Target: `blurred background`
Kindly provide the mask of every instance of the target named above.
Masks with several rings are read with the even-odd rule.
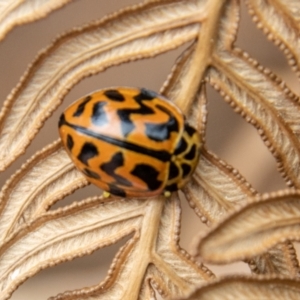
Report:
[[[131,4],[141,2],[137,0],[75,0],[65,7],[51,14],[46,18],[36,22],[18,27],[9,33],[5,40],[0,43],[0,98],[1,104],[19,80],[29,64],[33,61],[39,51],[47,46],[58,35],[72,28],[100,18],[109,13]],[[207,91],[208,101],[207,147],[224,160],[239,170],[244,177],[260,192],[266,192],[278,190],[286,186],[277,171],[275,161],[266,148],[255,130],[230,108],[215,91],[208,87]],[[83,80],[69,92],[64,102],[47,122],[24,155],[13,164],[0,178],[1,187],[5,181],[25,161],[38,150],[58,138],[57,121],[60,114],[69,103],[92,91],[105,87],[118,85],[144,87],[158,91],[168,75],[175,60],[185,47],[175,50],[151,59],[131,63],[111,68],[102,73]],[[26,281],[12,296],[13,300],[29,299],[33,300],[44,299],[63,291],[78,288],[95,284],[105,277],[106,272],[117,250],[125,241],[119,243],[106,249],[97,251],[88,257],[80,258],[43,271]],[[242,5],[242,14],[238,37],[236,44],[265,66],[281,77],[294,92],[300,93],[300,87],[295,75],[291,72],[283,55],[255,26],[248,14],[246,8]],[[199,228],[206,229],[188,206],[183,200],[183,208],[181,242],[181,246],[189,252],[193,237],[199,233]],[[246,264],[240,263],[225,267],[209,266],[216,274],[241,273],[250,273]],[[98,189],[90,186],[68,197],[64,202],[83,199],[91,195],[100,194]]]

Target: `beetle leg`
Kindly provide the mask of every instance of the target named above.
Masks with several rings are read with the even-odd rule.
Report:
[[[111,193],[110,193],[106,191],[104,191],[103,194],[102,194],[104,198],[106,198],[110,197]]]

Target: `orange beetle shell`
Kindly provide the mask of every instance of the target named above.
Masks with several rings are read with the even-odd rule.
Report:
[[[166,191],[175,191],[183,186],[195,169],[199,158],[200,138],[196,130],[187,124],[181,111],[173,104],[162,96],[145,89],[119,87],[101,90],[93,93],[75,102],[64,111],[59,122],[59,130],[62,141],[69,155],[77,167],[87,178],[91,182],[103,189],[115,195],[124,197],[128,196],[145,197],[159,195]]]

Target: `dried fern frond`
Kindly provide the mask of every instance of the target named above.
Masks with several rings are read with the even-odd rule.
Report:
[[[258,277],[252,276],[254,277],[227,277],[215,281],[202,287],[190,296],[187,300],[207,300],[236,299],[245,300],[269,298],[271,294],[272,299],[280,300],[289,299],[298,299],[300,294],[299,285],[299,281],[293,280],[289,278],[277,278],[269,277],[271,278]]]
[[[280,77],[261,65],[242,49],[235,47],[240,17],[240,1],[234,0],[151,0],[124,8],[101,19],[71,30],[58,37],[36,57],[3,104],[0,114],[0,170],[5,171],[24,153],[48,119],[74,86],[87,77],[124,63],[153,57],[180,47],[184,49],[161,86],[160,92],[181,108],[187,119],[201,134],[202,145],[200,161],[193,177],[180,193],[174,193],[170,199],[155,197],[144,200],[136,199],[104,198],[100,195],[69,204],[62,208],[52,208],[54,204],[89,183],[76,169],[58,140],[41,149],[22,165],[4,184],[0,196],[0,300],[9,299],[18,286],[41,270],[81,257],[125,239],[125,243],[118,251],[104,280],[99,277],[96,284],[59,294],[50,299],[156,299],[158,293],[164,299],[252,299],[250,297],[280,299],[288,295],[291,299],[299,296],[298,286],[299,266],[292,240],[298,240],[298,193],[293,190],[263,195],[256,191],[239,171],[213,153],[206,142],[206,127],[209,98],[206,94],[206,88],[209,84],[256,130],[277,162],[278,170],[288,187],[299,188],[300,153],[299,134],[299,96]],[[292,71],[299,77],[299,30],[300,6],[298,2],[247,0],[246,4],[254,22],[286,56]],[[25,1],[1,1],[0,6],[0,40],[13,26],[38,19],[70,1],[52,1],[29,0]],[[200,227],[197,237],[201,263],[179,245],[181,210],[179,196],[186,200],[203,223],[214,226],[204,237]],[[255,275],[219,279],[203,264],[201,260],[222,263],[244,260]]]
[[[190,256],[177,246],[178,237],[180,208],[178,202],[178,198],[175,196],[167,202],[160,199],[145,201],[130,201],[115,199],[104,201],[100,198],[87,199],[66,209],[59,209],[53,212],[48,212],[27,226],[22,227],[1,246],[1,290],[4,295],[8,295],[24,280],[38,271],[54,263],[72,259],[77,256],[89,254],[95,250],[109,245],[124,237],[134,233],[132,237],[120,251],[117,256],[106,279],[95,287],[72,292],[76,297],[87,297],[96,293],[99,299],[117,299],[119,294],[123,294],[124,299],[137,298],[141,291],[140,283],[143,283],[142,293],[146,293],[154,283],[168,296],[185,295],[190,292],[193,287],[212,277],[211,273],[199,264],[197,266]]]
[[[42,18],[46,16],[53,11],[67,4],[70,0],[60,0],[38,1],[26,0],[22,1],[16,0],[2,0],[0,3],[0,41],[5,38],[8,32],[16,26]]]
[[[153,56],[177,47],[186,42],[196,38],[200,22],[203,17],[204,3],[190,2],[188,6],[183,3],[174,3],[164,4],[162,10],[158,2],[154,1],[141,5],[134,6],[107,17],[100,21],[72,31],[59,38],[49,47],[40,54],[28,70],[19,85],[8,97],[0,114],[0,127],[1,131],[0,144],[2,148],[1,154],[2,170],[22,153],[37,133],[45,120],[50,116],[52,111],[59,105],[63,98],[72,86],[85,77],[120,63]]]
[[[209,234],[201,240],[199,247],[199,252],[206,260],[221,263],[233,261],[231,259],[243,260],[251,258],[256,255],[262,254],[275,245],[290,240],[299,240],[299,205],[300,203],[299,192],[289,191],[281,192],[259,196],[253,201],[249,203],[241,209],[228,217],[223,221],[219,223],[215,229],[211,230]]]

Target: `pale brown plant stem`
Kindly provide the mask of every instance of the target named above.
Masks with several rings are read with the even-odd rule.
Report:
[[[138,299],[142,282],[143,282],[150,261],[152,261],[153,253],[155,253],[156,241],[160,225],[161,215],[166,200],[161,197],[156,197],[149,200],[148,205],[146,209],[147,213],[145,213],[141,227],[140,238],[138,247],[143,254],[136,257],[134,265],[132,267],[132,271],[130,274],[131,279],[129,280],[132,284],[128,287],[122,299],[127,300]]]
[[[203,78],[208,65],[211,63],[211,57],[215,43],[215,37],[218,31],[218,24],[223,8],[223,7],[226,2],[225,0],[210,0],[208,3],[207,14],[208,18],[201,23],[201,28],[199,32],[197,45],[196,46],[188,72],[189,73],[185,78],[185,82],[182,83],[182,87],[179,92],[176,98],[175,102],[181,109],[184,113],[188,113],[197,93],[199,89],[200,83]]]

